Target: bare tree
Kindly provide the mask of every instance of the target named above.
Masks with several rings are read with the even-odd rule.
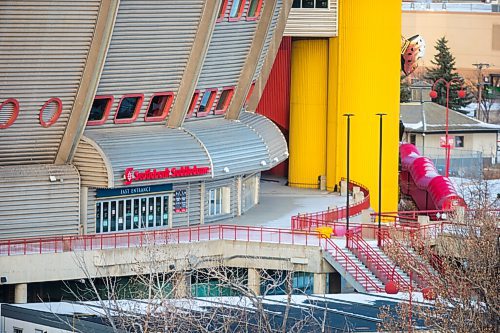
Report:
[[[283,269],[272,271],[259,269],[262,295],[248,287],[247,268],[229,267],[227,258],[216,257],[200,258],[190,254],[186,258],[187,265],[164,265],[173,261],[169,248],[151,245],[147,250],[147,258],[142,257],[134,263],[134,276],[130,277],[127,283],[119,283],[119,278],[107,276],[105,272],[93,272],[82,255],[75,255],[76,261],[86,278],[78,289],[72,288],[71,293],[80,303],[93,307],[116,332],[261,332],[301,332],[306,326],[309,331],[325,332],[325,321],[314,314],[314,310],[301,307],[299,317],[292,301],[292,294],[301,292],[293,287],[293,271]],[[214,290],[216,295],[232,295],[233,297],[212,297],[206,298],[192,297],[190,280],[205,282],[209,294]],[[280,312],[269,311],[266,306],[266,296],[279,289],[286,299]],[[248,263],[259,258],[248,258]]]
[[[383,321],[379,328],[383,331],[410,331],[417,326],[423,326],[434,332],[498,332],[500,328],[500,304],[499,291],[500,249],[498,224],[499,220],[499,212],[489,208],[485,209],[483,203],[482,208],[452,215],[449,223],[439,224],[437,228],[429,227],[406,232],[394,228],[390,231],[392,240],[384,250],[406,271],[412,271],[416,281],[415,291],[421,291],[428,300],[423,303],[417,303],[410,307],[408,303],[402,303],[396,308],[396,312],[386,308],[381,311],[380,317]],[[408,254],[408,248],[412,248],[420,254],[409,259]],[[433,268],[428,267],[432,264]]]

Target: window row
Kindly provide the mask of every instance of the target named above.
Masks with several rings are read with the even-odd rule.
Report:
[[[324,9],[328,9],[328,0],[293,0],[292,8],[309,8]]]
[[[62,112],[62,101],[58,98],[51,98],[40,108],[39,115],[39,122],[42,127],[49,127],[53,125],[59,118]],[[0,129],[5,129],[11,126],[16,120],[18,116],[20,108],[20,105],[17,99],[13,98],[9,98],[4,101],[0,104]]]
[[[220,6],[218,15],[217,22],[222,22],[226,17],[226,13],[229,22],[238,21],[242,18],[247,0],[233,0],[228,12],[228,0],[223,0]],[[248,6],[246,18],[246,21],[257,20],[260,14],[262,8],[263,0],[248,0],[249,3]]]
[[[234,87],[225,87],[218,95],[218,89],[207,89],[201,93],[198,89],[194,94],[188,112],[187,118],[190,118],[193,114],[197,117],[203,117],[208,115],[212,110],[215,115],[225,114],[234,92]],[[114,124],[132,123],[138,118],[144,99],[144,94],[127,94],[122,97],[118,105],[114,118]],[[149,122],[157,122],[165,120],[169,113],[173,102],[174,94],[170,92],[153,94],[144,117],[144,121]],[[108,118],[114,100],[114,96],[96,96],[89,114],[87,125],[91,126],[104,124]]]
[[[219,93],[219,89],[207,89],[203,91],[196,90],[192,98],[191,103],[186,118],[197,117],[203,117],[210,114],[219,115],[225,114],[233,96],[234,92],[234,87],[224,87]],[[118,124],[131,123],[137,119],[140,113],[144,98],[144,94],[126,94],[121,99],[118,105],[114,118],[114,123]],[[144,117],[144,121],[149,122],[157,122],[165,120],[170,111],[174,97],[173,92],[155,93],[150,100]],[[92,126],[104,124],[108,119],[114,100],[112,95],[95,96],[89,115],[87,125]],[[62,112],[63,106],[62,101],[58,98],[50,98],[41,108],[39,114],[39,121],[42,127],[50,127],[58,120]],[[21,106],[16,98],[8,98],[0,104],[0,129],[5,129],[9,127],[16,121]],[[250,97],[254,85],[253,83],[246,100]]]

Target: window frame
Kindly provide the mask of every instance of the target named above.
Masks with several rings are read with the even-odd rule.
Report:
[[[227,10],[228,0],[223,0],[221,4],[219,15],[216,21],[216,23],[222,22],[224,20],[225,16]]]
[[[262,9],[263,1],[264,0],[249,0],[249,4],[248,7],[246,20],[249,21],[253,21],[258,20],[259,17]],[[253,1],[258,1],[254,16],[250,16],[250,10],[252,2]]]
[[[208,216],[213,217],[227,215],[231,213],[231,207],[230,186],[222,186],[218,187],[209,189],[207,195],[208,199],[208,203],[207,207],[208,211]],[[213,202],[212,204],[212,193],[213,195]]]
[[[112,95],[100,95],[94,97],[94,101],[98,99],[108,99],[108,102],[104,110],[104,112],[101,120],[87,120],[87,125],[90,126],[102,125],[106,122],[109,116],[110,111],[114,102],[114,96]],[[90,117],[90,113],[89,111],[89,115]]]
[[[235,6],[236,0],[233,0],[233,2],[230,9],[228,21],[231,22],[239,21],[241,19],[245,8],[246,0],[238,0],[238,5],[241,7],[239,7],[237,12],[237,16],[233,17],[231,17],[231,14],[234,4]]]
[[[164,92],[160,93],[156,93],[152,95],[149,101],[149,103],[144,116],[144,121],[147,122],[156,122],[163,121],[168,116],[173,102],[174,96],[175,95],[171,92]],[[163,110],[161,115],[159,116],[154,116],[148,117],[149,110],[151,106],[153,99],[158,96],[167,96],[167,102],[166,102]]]
[[[212,109],[214,105],[215,100],[217,96],[217,89],[213,88],[209,88],[204,90],[203,94],[200,94],[199,99],[199,105],[198,102],[196,108],[195,106],[196,112],[195,110],[196,115],[194,115],[198,118],[205,117],[209,114]],[[204,111],[203,112],[199,112],[199,108],[204,97],[206,93],[210,93],[209,100],[208,100]]]
[[[135,122],[139,115],[143,102],[144,98],[144,94],[126,94],[121,97],[121,98],[119,103],[116,109],[114,117],[114,123],[117,124],[126,124]],[[134,112],[131,118],[117,119],[122,102],[127,98],[138,98],[138,100],[134,110]]]
[[[465,136],[463,135],[458,135],[457,137],[457,134],[454,138],[454,147],[457,148],[464,148],[465,144]],[[461,145],[457,145],[457,138],[461,138]]]
[[[225,114],[231,102],[234,95],[235,88],[234,86],[230,86],[228,87],[223,87],[221,92],[216,101],[215,106],[214,114],[216,115],[220,115]],[[228,95],[224,104],[221,109],[217,108],[221,97],[224,92],[227,92],[225,91],[229,91]]]
[[[195,90],[193,94],[191,102],[187,113],[185,118],[189,120],[192,116],[194,112],[194,110],[198,102],[198,100],[200,97],[200,90]]]
[[[39,121],[41,126],[45,128],[47,128],[51,126],[55,123],[56,123],[60,116],[62,112],[62,107],[63,107],[61,99],[53,97],[46,101],[42,107],[40,108],[39,115]],[[49,104],[54,103],[55,101],[57,109],[48,121],[43,120],[43,113]]]
[[[12,114],[8,120],[4,124],[0,123],[0,129],[5,129],[11,126],[16,120],[18,116],[19,112],[19,103],[17,99],[13,98],[9,98],[5,100],[0,104],[0,112],[5,105],[9,104],[13,104],[13,110]]]
[[[329,0],[325,0],[327,1],[327,7],[325,8],[316,7],[317,3],[318,0],[313,0],[314,4],[314,7],[304,7],[302,6],[303,2],[303,0],[299,0],[300,7],[294,7],[292,2],[292,7],[290,8],[297,9],[303,9],[310,10],[312,9],[317,10],[315,9],[324,10],[329,10],[330,8],[330,2]]]

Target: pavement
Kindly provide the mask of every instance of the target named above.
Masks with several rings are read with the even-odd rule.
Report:
[[[232,224],[281,228],[290,228],[291,217],[300,213],[310,213],[324,211],[330,208],[346,206],[346,197],[337,192],[322,191],[318,189],[293,188],[286,185],[286,179],[269,176],[266,175],[261,178],[259,203],[255,206],[240,216],[218,222],[221,224]],[[359,220],[359,216],[351,218],[352,221]]]

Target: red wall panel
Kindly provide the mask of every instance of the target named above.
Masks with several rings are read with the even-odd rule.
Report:
[[[291,37],[283,37],[272,68],[261,98],[257,107],[256,112],[265,116],[272,120],[283,130],[288,131],[289,127],[290,95],[290,82],[291,74],[290,70],[291,66]]]

